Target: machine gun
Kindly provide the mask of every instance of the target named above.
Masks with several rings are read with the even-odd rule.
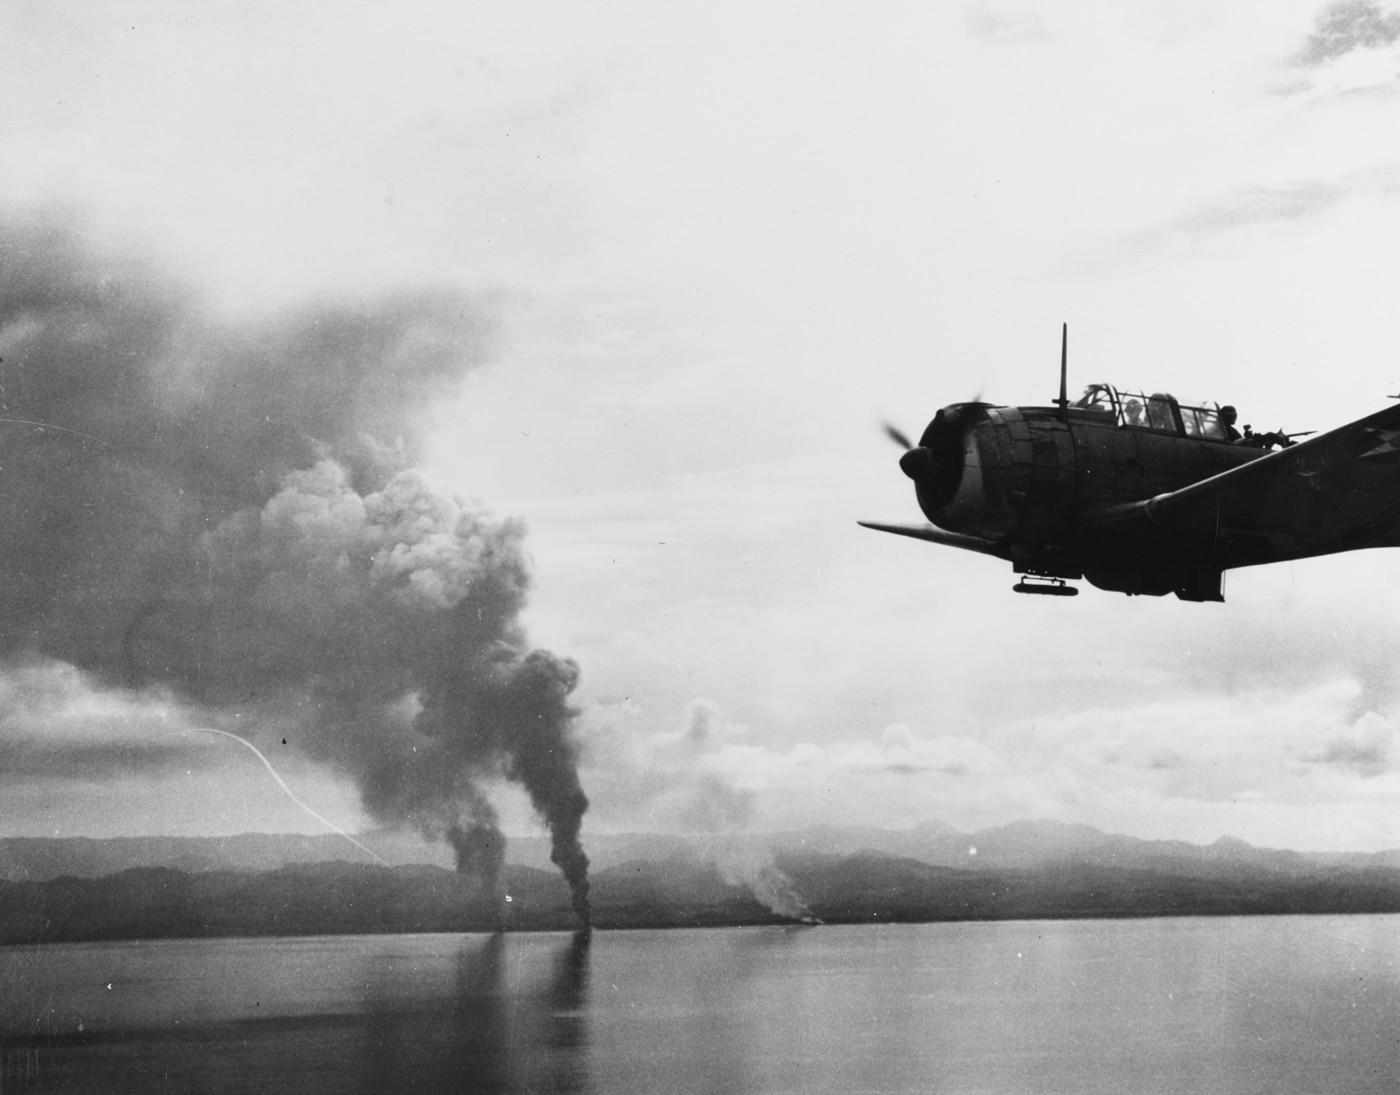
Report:
[[[1317,431],[1302,431],[1291,433],[1286,433],[1281,430],[1255,434],[1250,425],[1246,424],[1243,430],[1243,435],[1237,444],[1265,449],[1280,448],[1287,448],[1297,443],[1294,439],[1311,435]]]

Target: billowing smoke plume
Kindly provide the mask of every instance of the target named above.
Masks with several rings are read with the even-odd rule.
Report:
[[[724,880],[731,885],[742,885],[748,888],[758,902],[779,916],[811,924],[820,923],[790,879],[777,865],[771,850],[739,837],[732,837],[715,849],[716,866]]]
[[[680,831],[703,836],[704,852],[728,884],[746,886],[758,902],[780,916],[810,922],[816,919],[762,838],[749,834],[757,792],[729,762],[746,731],[726,718],[716,705],[703,699],[687,704],[684,726],[630,741],[631,748],[613,749],[607,765],[613,775],[622,779],[630,792],[651,801],[651,816],[676,826]],[[595,741],[595,748],[608,753],[607,743]],[[750,757],[743,759],[739,768],[752,768]]]
[[[587,918],[587,862],[578,840],[586,799],[577,779],[569,696],[577,681],[576,665],[530,646],[518,620],[529,582],[521,526],[430,488],[413,461],[426,410],[492,351],[490,311],[454,294],[403,295],[348,307],[325,306],[261,324],[220,325],[202,317],[185,292],[135,263],[100,254],[66,227],[11,218],[0,231],[0,660],[42,655],[79,666],[114,687],[163,686],[210,709],[255,717],[353,776],[372,815],[452,841],[460,864],[494,887],[503,845],[482,783],[504,777],[521,783],[553,836],[553,858],[568,878],[580,916]]]

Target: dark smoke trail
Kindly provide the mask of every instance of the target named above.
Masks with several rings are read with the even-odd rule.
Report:
[[[165,686],[210,709],[254,715],[311,753],[353,775],[371,814],[452,841],[460,864],[495,889],[502,841],[482,785],[500,777],[521,782],[552,835],[555,861],[569,880],[579,915],[587,920],[587,862],[578,840],[586,799],[578,783],[569,698],[578,676],[576,665],[530,646],[518,619],[529,587],[522,526],[430,488],[410,457],[432,402],[453,393],[465,372],[491,355],[495,326],[488,309],[450,293],[398,295],[353,307],[322,306],[260,324],[220,325],[199,314],[186,292],[135,262],[99,252],[52,218],[0,216],[0,419],[0,539],[0,660],[42,655],[77,665],[114,687]]]

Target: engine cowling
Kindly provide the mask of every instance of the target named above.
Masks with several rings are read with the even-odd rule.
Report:
[[[1030,467],[1018,471],[1012,460],[1011,440],[1004,412],[1013,410],[979,403],[954,404],[940,410],[921,436],[919,445],[905,453],[900,462],[903,472],[914,481],[921,510],[938,528],[998,539],[1011,533],[1019,525],[1031,484]]]

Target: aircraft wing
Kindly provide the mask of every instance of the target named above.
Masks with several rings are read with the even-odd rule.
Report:
[[[875,530],[922,540],[929,542],[1007,558],[998,544],[994,541],[984,538],[944,531],[931,524],[889,524],[863,521],[859,521],[858,525]]]
[[[1203,545],[1227,567],[1305,557],[1358,548],[1400,546],[1400,406],[1395,406],[1170,493],[1089,514],[1079,528],[1090,535],[1142,530],[1146,525]]]

